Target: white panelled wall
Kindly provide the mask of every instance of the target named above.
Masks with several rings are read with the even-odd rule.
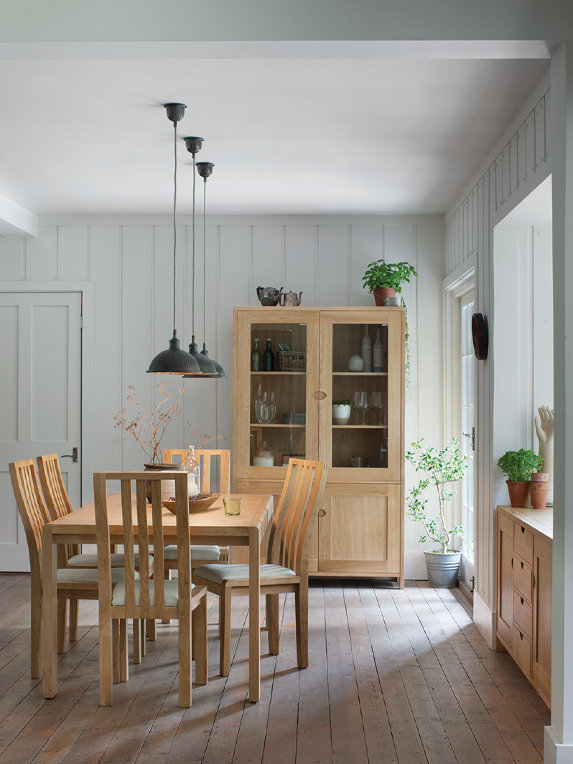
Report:
[[[368,262],[381,257],[391,261],[406,260],[417,268],[420,277],[404,289],[411,335],[411,382],[407,393],[406,443],[420,436],[439,445],[442,441],[442,342],[441,291],[444,251],[444,224],[442,215],[417,217],[309,218],[213,218],[207,228],[206,342],[211,355],[224,366],[228,377],[219,381],[168,379],[168,390],[184,389],[184,413],[172,423],[163,445],[183,448],[194,434],[208,433],[226,436],[217,445],[232,447],[232,309],[237,305],[257,305],[256,287],[272,285],[303,292],[303,305],[370,305],[374,299],[361,288],[361,277]],[[124,405],[129,385],[135,386],[139,400],[147,408],[157,396],[158,377],[144,373],[153,355],[167,348],[172,329],[172,231],[165,219],[138,218],[75,219],[65,218],[40,226],[39,238],[0,238],[0,286],[20,281],[93,282],[94,292],[94,389],[93,464],[90,469],[140,468],[144,460],[139,446],[114,428],[114,417]],[[192,229],[183,218],[178,230],[177,329],[183,348],[191,341],[192,309]],[[406,523],[406,576],[425,577],[425,567],[416,526]],[[202,235],[198,229],[196,244],[196,333],[199,344],[203,341]],[[83,485],[83,500],[91,498],[91,486]]]

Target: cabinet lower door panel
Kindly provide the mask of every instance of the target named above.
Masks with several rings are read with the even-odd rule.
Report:
[[[400,489],[399,485],[386,485],[378,495],[337,495],[328,497],[325,512],[319,519],[319,572],[347,574],[361,573],[373,576],[401,576],[401,532]]]

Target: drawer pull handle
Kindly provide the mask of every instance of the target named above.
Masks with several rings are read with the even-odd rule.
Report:
[[[521,604],[523,607],[524,601],[524,599],[523,598],[519,598],[521,599]]]
[[[324,517],[326,514],[326,510],[322,509],[319,509],[318,514],[319,517]]]
[[[524,563],[522,561],[521,563],[521,569],[525,568],[524,567]]]
[[[520,631],[520,639],[523,640],[523,635]]]
[[[522,525],[521,530],[522,531],[520,532],[525,533],[525,529]]]

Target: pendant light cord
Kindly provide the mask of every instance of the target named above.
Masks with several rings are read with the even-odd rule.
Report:
[[[173,334],[176,335],[176,250],[177,244],[176,221],[177,186],[177,120],[174,123],[174,186],[173,209],[173,257],[174,261],[173,274]]]
[[[196,204],[196,156],[194,151],[193,154],[193,175],[192,198],[192,298],[193,302],[192,313],[192,335],[194,338],[195,332],[195,249],[196,243],[195,226]]]
[[[203,210],[203,287],[203,325],[204,343],[206,343],[206,191],[207,179],[204,177]]]

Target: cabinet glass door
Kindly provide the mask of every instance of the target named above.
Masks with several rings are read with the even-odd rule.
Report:
[[[327,447],[325,455],[331,467],[339,473],[339,478],[352,480],[352,475],[357,476],[356,470],[372,471],[372,479],[399,479],[401,390],[402,386],[402,313],[398,310],[394,315],[386,313],[381,323],[372,321],[372,312],[366,318],[368,323],[344,323],[333,320],[324,345],[330,348],[321,367],[323,377],[321,381],[332,405],[325,408],[325,422],[322,431]]]

